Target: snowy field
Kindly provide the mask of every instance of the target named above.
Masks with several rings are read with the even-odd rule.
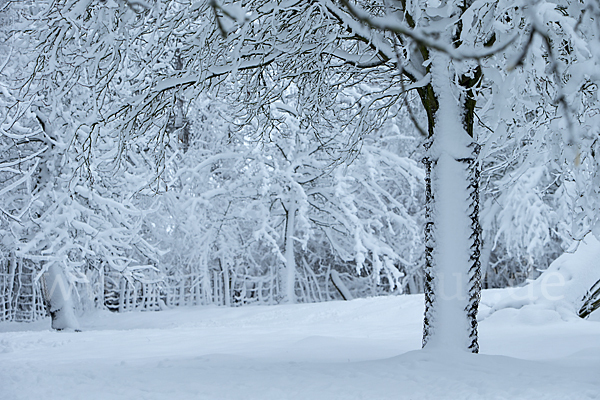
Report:
[[[112,314],[104,312],[86,316],[81,322],[83,333],[49,331],[50,320],[28,324],[0,323],[0,399],[298,399],[600,399],[600,322],[597,313],[587,321],[537,304],[491,312],[492,307],[508,295],[508,290],[484,291],[481,309],[480,339],[482,354],[435,354],[420,350],[423,297],[419,295],[354,300],[349,302],[234,308],[200,307],[149,313]]]

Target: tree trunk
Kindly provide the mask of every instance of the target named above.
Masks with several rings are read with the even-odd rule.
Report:
[[[286,262],[284,276],[284,297],[285,295],[284,301],[290,303],[295,303],[296,299],[295,292],[295,278],[296,270],[294,246],[294,238],[293,238],[295,226],[295,217],[297,209],[296,201],[290,201],[288,205],[286,212],[285,252],[285,258]]]
[[[52,319],[51,326],[53,329],[60,330],[68,329],[79,330],[79,325],[75,315],[72,297],[71,286],[61,268],[57,264],[52,264],[44,275],[45,284],[44,288],[48,311]]]
[[[230,285],[231,285],[229,272],[232,265],[232,263],[227,255],[223,254],[223,250],[221,250],[221,254],[219,259],[219,263],[221,267],[222,274],[223,286],[224,306],[230,306],[231,302]],[[221,249],[225,248],[223,243],[221,243]]]
[[[479,169],[477,159],[479,147],[467,132],[461,118],[469,114],[453,95],[448,68],[450,61],[446,55],[436,54],[431,62],[432,86],[435,91],[439,106],[435,113],[435,124],[432,136],[427,145],[427,154],[424,161],[426,169],[426,226],[425,230],[426,248],[425,273],[425,306],[423,347],[440,347],[478,352],[477,327],[476,318],[481,290],[480,275],[480,229],[478,217],[479,211]]]
[[[5,321],[9,321],[13,320],[15,315],[15,311],[17,306],[15,299],[14,290],[15,274],[17,269],[17,259],[15,253],[11,252],[9,256],[8,267],[8,282],[7,280],[8,287],[6,288],[4,300],[5,304],[4,308],[5,312],[3,319]]]

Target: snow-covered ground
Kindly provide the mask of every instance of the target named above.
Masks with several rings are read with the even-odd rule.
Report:
[[[49,320],[28,324],[0,323],[0,399],[279,399],[588,399],[600,398],[600,322],[596,316],[584,321],[535,304],[517,308],[505,308],[490,314],[492,307],[507,296],[508,290],[484,291],[481,310],[480,339],[482,354],[438,354],[420,350],[423,297],[418,295],[353,300],[348,302],[235,308],[201,307],[150,313],[111,314],[104,311],[81,319],[82,333],[49,331]]]
[[[582,242],[575,253],[562,255],[536,280],[521,288],[484,291],[479,312],[481,354],[431,352],[420,350],[424,296],[416,295],[362,299],[345,302],[234,308],[216,307],[182,308],[158,312],[113,314],[99,311],[81,319],[82,332],[51,332],[49,319],[30,324],[0,323],[0,400],[27,399],[207,399],[215,400],[351,399],[561,399],[600,399],[600,309],[584,321],[575,315],[583,295],[600,277],[600,242],[591,237]]]

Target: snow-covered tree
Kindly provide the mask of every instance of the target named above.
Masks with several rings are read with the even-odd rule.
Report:
[[[422,215],[417,198],[422,197],[422,188],[419,184],[422,171],[414,161],[390,152],[390,144],[379,147],[376,141],[364,146],[364,151],[349,165],[333,169],[333,160],[311,131],[301,127],[296,118],[287,111],[273,110],[280,122],[270,133],[268,140],[256,141],[257,129],[250,125],[236,131],[234,124],[227,122],[228,109],[217,100],[205,98],[194,102],[189,122],[190,147],[186,152],[176,151],[167,167],[167,191],[160,200],[165,209],[150,218],[155,227],[150,229],[164,248],[171,250],[162,258],[167,278],[177,287],[176,280],[195,274],[203,296],[193,301],[199,303],[242,304],[254,301],[270,302],[321,301],[336,295],[328,290],[335,272],[341,273],[354,295],[402,292],[406,286],[418,291],[419,219]],[[394,130],[391,122],[384,138],[398,148],[412,147],[401,143],[414,141]],[[257,286],[263,287],[268,296],[256,297]],[[177,297],[182,290],[166,287],[167,292],[177,291]],[[225,287],[215,295],[215,287]]]
[[[29,53],[30,37],[21,34],[32,15],[39,11],[36,5],[23,2],[7,8],[15,17],[4,31],[8,50],[4,52],[1,108],[2,116],[2,187],[2,256],[9,261],[9,275],[16,280],[30,280],[33,288],[43,287],[47,309],[52,317],[52,327],[58,329],[79,328],[73,311],[77,304],[86,303],[85,295],[93,303],[104,306],[104,268],[116,271],[130,281],[143,268],[150,269],[156,254],[154,248],[142,239],[140,234],[141,222],[145,214],[136,207],[141,204],[135,196],[145,179],[143,175],[154,176],[149,156],[139,149],[139,143],[129,141],[127,145],[119,148],[110,133],[93,138],[85,124],[91,112],[102,110],[89,94],[89,86],[71,85],[64,75],[78,70],[51,70],[41,67],[53,57],[35,60],[42,64],[33,64]],[[125,174],[113,176],[116,154],[124,154]],[[28,274],[21,268],[22,264],[29,266]]]
[[[597,167],[594,163],[595,143],[594,125],[598,108],[597,93],[597,21],[597,5],[585,2],[560,2],[556,4],[544,3],[526,4],[521,13],[514,10],[510,16],[510,24],[528,24],[527,40],[519,53],[511,55],[507,53],[490,60],[485,74],[494,78],[500,106],[487,107],[487,112],[481,115],[487,128],[493,132],[487,140],[483,151],[485,164],[484,179],[487,187],[484,226],[486,232],[484,242],[484,263],[494,267],[486,271],[497,276],[500,284],[508,279],[513,281],[535,276],[539,268],[543,269],[575,240],[580,240],[595,226],[597,219],[593,204]],[[509,72],[505,65],[518,67]]]
[[[164,166],[171,121],[181,113],[182,99],[191,99],[208,90],[240,103],[235,123],[253,126],[253,135],[281,147],[271,134],[279,132],[282,121],[277,109],[293,115],[301,131],[307,131],[334,163],[352,158],[365,142],[364,136],[381,128],[388,117],[403,109],[426,139],[425,168],[426,227],[425,232],[425,292],[424,345],[441,345],[478,352],[476,317],[481,285],[480,257],[479,192],[481,160],[509,138],[518,142],[530,136],[534,144],[548,140],[548,159],[560,166],[582,164],[587,167],[570,172],[578,186],[596,172],[592,154],[596,141],[588,145],[580,127],[593,124],[597,52],[597,6],[591,2],[554,4],[544,2],[438,1],[434,2],[321,0],[274,3],[269,1],[173,2],[160,0],[153,3],[101,1],[55,1],[33,17],[26,32],[32,34],[37,49],[36,68],[32,80],[53,81],[52,94],[77,85],[91,89],[85,117],[79,119],[91,139],[109,122],[118,134],[120,148],[142,134],[154,141],[160,165]],[[284,256],[288,280],[283,289],[290,300],[293,296],[292,286],[296,217],[303,206],[295,201],[303,198],[292,169],[280,176],[290,184],[277,196],[286,214]],[[350,224],[355,232],[357,254],[370,252],[360,247],[376,228],[361,221]],[[595,225],[594,204],[581,204],[582,214],[574,224],[583,231]],[[370,250],[374,266],[397,250],[379,244]],[[345,193],[339,205],[350,222],[357,214],[352,196]],[[527,145],[525,160],[514,167],[515,171],[542,161]],[[274,171],[284,171],[295,162],[282,147],[282,155],[290,164],[275,165],[275,157],[264,162]],[[522,128],[530,121],[542,122],[534,133]],[[414,92],[422,106],[422,115],[414,107]],[[339,178],[340,193],[348,190],[348,183]],[[507,209],[499,217],[516,215]],[[366,192],[378,186],[371,181]]]

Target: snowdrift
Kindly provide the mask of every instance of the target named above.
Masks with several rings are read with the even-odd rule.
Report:
[[[485,313],[480,314],[480,318],[484,318],[497,311],[508,308],[520,309],[524,307],[555,311],[564,319],[578,318],[578,313],[583,303],[584,298],[589,290],[600,278],[600,242],[592,235],[587,235],[578,245],[572,253],[565,253],[557,259],[536,279],[521,287],[505,289],[501,298]],[[597,310],[589,317],[593,319],[599,318]]]

